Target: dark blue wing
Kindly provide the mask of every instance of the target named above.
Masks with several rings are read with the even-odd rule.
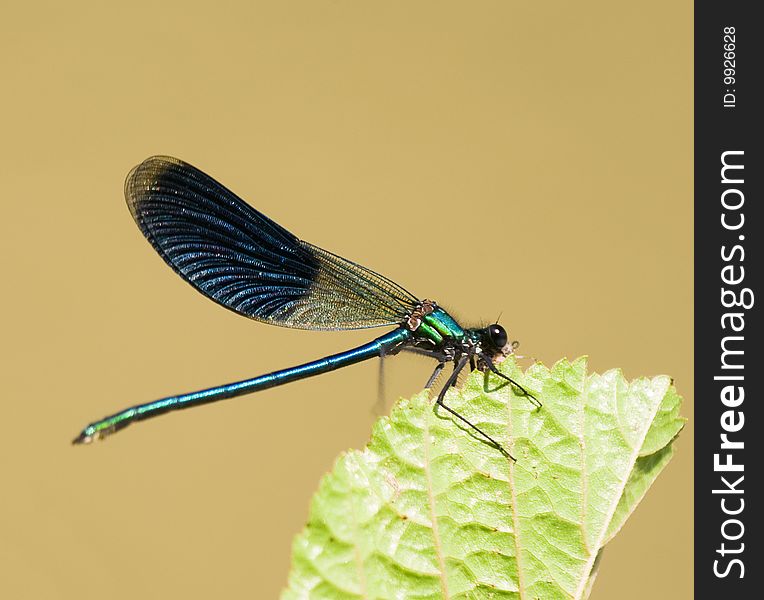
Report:
[[[417,302],[416,297],[383,276],[301,240],[250,206],[222,185],[196,168],[176,158],[157,156],[146,160],[131,171],[125,183],[125,196],[132,215],[143,233],[163,259],[182,277],[204,294],[225,307],[251,318],[287,327],[324,330],[353,329],[399,324]]]

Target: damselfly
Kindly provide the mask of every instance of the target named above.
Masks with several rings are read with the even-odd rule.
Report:
[[[431,357],[437,364],[425,387],[430,388],[446,365],[453,364],[453,371],[438,394],[436,404],[476,431],[506,456],[510,456],[500,443],[443,402],[446,394],[465,367],[490,372],[508,381],[540,407],[538,400],[515,381],[497,369],[496,364],[515,349],[503,327],[496,323],[483,328],[464,328],[433,300],[420,300],[398,284],[366,268],[301,240],[247,204],[224,186],[191,165],[171,157],[156,156],[146,160],[131,171],[125,183],[125,197],[135,222],[158,253],[178,274],[206,296],[227,308],[255,320],[286,327],[315,330],[340,330],[395,326],[394,330],[359,347],[298,366],[233,383],[133,406],[88,425],[72,442],[78,444],[105,437],[133,423],[171,411],[214,402],[291,382],[371,359],[408,351]]]

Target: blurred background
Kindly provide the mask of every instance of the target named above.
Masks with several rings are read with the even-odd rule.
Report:
[[[91,448],[68,445],[84,424],[134,403],[265,373],[360,344],[380,332],[330,333],[295,331],[249,322],[203,298],[169,270],[142,237],[124,205],[122,186],[127,170],[151,154],[173,154],[205,170],[300,237],[375,269],[423,297],[435,298],[466,324],[488,323],[499,315],[523,354],[548,363],[588,353],[593,371],[622,367],[628,377],[668,373],[685,399],[683,414],[692,417],[692,3],[416,2],[73,2],[9,3],[0,22],[0,154],[2,297],[2,398],[0,425],[0,595],[4,598],[274,598],[286,583],[292,538],[305,525],[310,497],[340,451],[364,446],[370,434],[377,384],[375,361],[248,397],[149,421]],[[692,418],[671,463],[607,551],[592,598],[657,598],[692,597]],[[386,361],[387,399],[411,395],[423,386],[431,365],[411,355]]]

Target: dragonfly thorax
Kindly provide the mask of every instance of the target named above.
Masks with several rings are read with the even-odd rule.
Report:
[[[415,346],[441,354],[446,360],[455,361],[464,355],[475,356],[486,354],[492,359],[502,359],[513,350],[507,342],[508,338],[506,330],[500,325],[494,324],[484,328],[463,329],[450,314],[431,300],[422,300],[411,312],[407,318],[404,327],[413,333]]]
[[[465,337],[465,330],[443,309],[438,306],[436,302],[427,299],[420,302],[411,312],[405,322],[405,327],[412,332],[417,340],[426,343],[439,347],[445,343],[461,342]]]

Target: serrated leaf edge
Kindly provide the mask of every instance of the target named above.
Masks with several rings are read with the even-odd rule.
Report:
[[[600,551],[608,540],[608,527],[604,526],[594,546],[596,551],[591,553],[584,569],[580,583],[574,595],[574,600],[584,600],[587,596],[587,592],[590,576]],[[633,469],[640,455],[641,450],[650,428],[661,405],[660,401],[656,401],[654,408],[652,418],[646,422],[638,442],[634,444],[629,463]],[[629,476],[625,477],[618,487],[618,492],[614,495],[605,523],[609,524],[613,518],[630,477],[630,469]],[[631,386],[640,379],[629,382],[623,375],[621,369],[612,369],[605,372],[603,376],[614,372]],[[665,376],[657,376],[649,379],[652,384],[666,377]],[[659,400],[667,393],[670,385],[666,385],[666,391],[660,396]]]

